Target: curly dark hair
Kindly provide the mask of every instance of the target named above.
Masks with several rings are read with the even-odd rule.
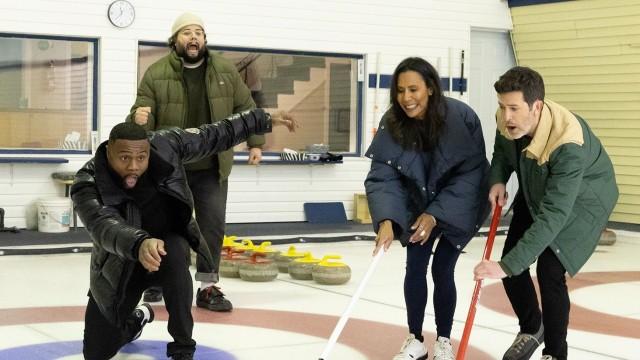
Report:
[[[515,91],[521,91],[526,102],[530,108],[537,99],[543,101],[545,96],[545,90],[543,78],[540,74],[531,68],[521,66],[517,66],[510,69],[501,76],[494,84],[494,88],[498,94],[500,94]]]
[[[393,74],[390,91],[391,94],[390,99],[391,107],[394,115],[388,123],[390,133],[394,139],[405,149],[431,150],[437,145],[439,137],[443,131],[447,109],[440,83],[440,77],[435,68],[424,59],[417,57],[411,57],[403,60],[396,68]],[[398,79],[401,74],[408,71],[414,71],[421,75],[426,85],[432,92],[428,99],[428,104],[425,116],[424,121],[417,121],[408,117],[400,105],[397,98],[398,92]]]

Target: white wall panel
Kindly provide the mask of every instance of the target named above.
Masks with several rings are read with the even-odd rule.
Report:
[[[353,53],[365,55],[367,73],[391,74],[399,61],[408,56],[422,56],[438,66],[442,76],[460,76],[460,50],[469,54],[470,27],[511,29],[511,21],[506,1],[500,0],[348,0],[302,0],[294,2],[286,0],[222,0],[210,1],[128,0],[136,7],[136,18],[133,25],[125,29],[114,28],[107,19],[108,0],[0,0],[0,32],[88,37],[99,38],[99,77],[98,130],[101,139],[105,140],[112,126],[123,120],[135,98],[137,75],[137,41],[167,41],[173,20],[183,11],[197,12],[205,21],[208,40],[211,44],[243,47]],[[263,165],[258,168],[236,164],[230,179],[228,222],[304,221],[302,203],[312,201],[343,201],[349,218],[352,210],[353,192],[364,192],[363,182],[370,165],[366,158],[346,158],[344,164],[320,166],[287,166]],[[6,203],[12,209],[5,222],[7,226],[25,226],[35,198],[54,193],[62,195],[62,187],[53,183],[50,174],[55,171],[78,169],[89,156],[67,156],[72,162],[62,165],[27,164],[29,171],[17,171],[17,165],[0,164],[0,208]],[[378,89],[364,89],[363,149],[367,145],[388,103],[388,89]],[[466,101],[467,96],[452,95]]]

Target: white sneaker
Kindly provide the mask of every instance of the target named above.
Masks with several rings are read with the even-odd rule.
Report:
[[[410,334],[405,340],[400,350],[400,352],[393,357],[393,360],[426,360],[428,356],[428,352],[423,343],[416,339],[414,335]]]
[[[440,336],[437,340],[434,345],[434,356],[433,360],[454,360],[455,358],[453,352],[452,346],[449,338],[447,338]]]
[[[132,313],[129,317],[136,326],[139,326],[139,331],[134,335],[130,341],[134,341],[140,337],[143,329],[147,323],[151,323],[154,319],[154,312],[151,306],[147,303],[142,303],[136,307]]]

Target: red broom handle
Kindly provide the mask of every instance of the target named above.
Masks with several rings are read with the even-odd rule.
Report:
[[[458,349],[456,360],[464,360],[475,316],[477,303],[479,298],[480,290],[482,286],[482,280],[477,280],[475,286],[463,333]],[[496,203],[490,227],[488,238],[485,247],[483,255],[483,260],[489,260],[500,219],[502,207]]]

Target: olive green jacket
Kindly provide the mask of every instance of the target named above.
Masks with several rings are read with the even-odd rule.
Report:
[[[618,193],[613,166],[604,148],[583,119],[573,114],[558,104],[545,100],[540,120],[530,144],[522,152],[517,162],[515,141],[509,139],[501,115],[497,114],[498,124],[491,167],[490,184],[506,183],[513,171],[518,172],[521,189],[534,222],[514,248],[501,259],[500,265],[509,276],[520,274],[528,268],[547,247],[551,248],[570,275],[574,276],[585,263],[594,251],[600,236],[617,201]]]
[[[146,127],[150,130],[157,130],[175,127],[184,128],[187,120],[188,100],[183,77],[183,61],[173,50],[171,53],[152,64],[145,73],[137,91],[137,98],[127,119],[129,122],[134,118],[135,110],[139,107],[152,107]],[[217,122],[223,120],[230,115],[255,108],[250,91],[242,80],[234,65],[227,59],[209,52],[207,59],[206,84],[212,122]],[[233,162],[233,148],[218,154],[219,168],[219,177],[221,181],[229,176]],[[264,135],[252,135],[247,141],[249,147],[258,147],[264,144]]]

